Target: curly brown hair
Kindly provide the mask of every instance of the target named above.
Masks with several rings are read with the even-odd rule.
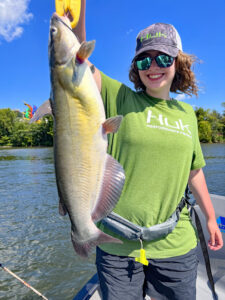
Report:
[[[171,86],[170,91],[178,94],[180,93],[184,93],[190,95],[194,95],[198,96],[198,92],[199,88],[198,89],[197,83],[194,72],[191,69],[192,65],[197,61],[197,57],[193,55],[187,54],[183,52],[179,51],[178,55],[175,59],[175,66],[176,70],[174,78]],[[129,73],[129,77],[130,81],[134,83],[135,89],[138,91],[144,91],[146,88],[140,79],[138,71],[135,60],[133,60],[130,69]]]

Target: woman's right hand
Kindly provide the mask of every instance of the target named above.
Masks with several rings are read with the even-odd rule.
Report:
[[[77,26],[72,30],[78,39],[81,44],[84,41],[86,41],[86,31],[85,22],[86,4],[86,0],[81,0],[81,6],[80,17]],[[101,92],[101,76],[99,70],[95,67],[94,69],[93,76],[100,92]],[[91,66],[92,64],[91,62],[87,61],[88,65]]]
[[[86,33],[85,22],[86,4],[86,0],[79,0],[81,1],[81,5],[80,16],[77,26],[72,30],[78,39],[80,43],[81,43],[86,40]]]

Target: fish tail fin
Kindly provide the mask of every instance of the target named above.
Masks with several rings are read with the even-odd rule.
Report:
[[[71,232],[71,238],[74,249],[78,255],[82,256],[83,257],[88,257],[88,256],[93,248],[100,244],[107,243],[123,243],[122,241],[118,239],[106,234],[103,232],[99,230],[97,230],[97,233],[95,238],[93,239],[82,243],[74,239],[73,232]]]

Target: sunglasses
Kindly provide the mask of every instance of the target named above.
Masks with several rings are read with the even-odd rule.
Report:
[[[165,68],[169,67],[173,64],[174,58],[168,55],[164,54],[160,54],[153,58],[149,57],[140,58],[136,60],[136,65],[139,71],[140,70],[148,70],[150,67],[154,59],[156,61],[157,65],[161,68]]]

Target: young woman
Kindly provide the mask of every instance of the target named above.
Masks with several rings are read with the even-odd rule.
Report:
[[[210,239],[208,245],[211,250],[219,250],[223,245],[222,237],[217,225],[214,211],[207,188],[202,168],[205,164],[198,137],[197,123],[194,111],[190,105],[171,98],[170,92],[192,94],[197,95],[198,91],[194,74],[190,69],[194,61],[194,57],[183,52],[179,35],[174,27],[170,24],[158,23],[150,26],[139,33],[137,37],[136,53],[131,65],[129,77],[134,84],[136,91],[132,90],[123,84],[107,76],[92,66],[93,74],[103,99],[107,118],[117,115],[123,115],[123,121],[118,133],[110,136],[108,150],[111,155],[120,162],[125,171],[126,179],[122,194],[114,211],[119,215],[135,224],[144,227],[148,227],[165,222],[175,211],[184,193],[187,182],[206,217]],[[196,253],[197,237],[186,206],[181,212],[179,221],[173,231],[165,237],[150,241],[132,241],[117,235],[102,225],[100,225],[101,230],[122,240],[124,244],[104,244],[97,248],[96,262],[102,293],[104,300],[135,300],[142,299],[147,294],[153,299],[170,299],[195,300],[196,294],[197,257]],[[82,0],[82,7],[80,21],[74,32],[81,41],[85,40],[85,0]],[[145,266],[134,260],[139,256],[141,246],[145,250],[149,265]]]

